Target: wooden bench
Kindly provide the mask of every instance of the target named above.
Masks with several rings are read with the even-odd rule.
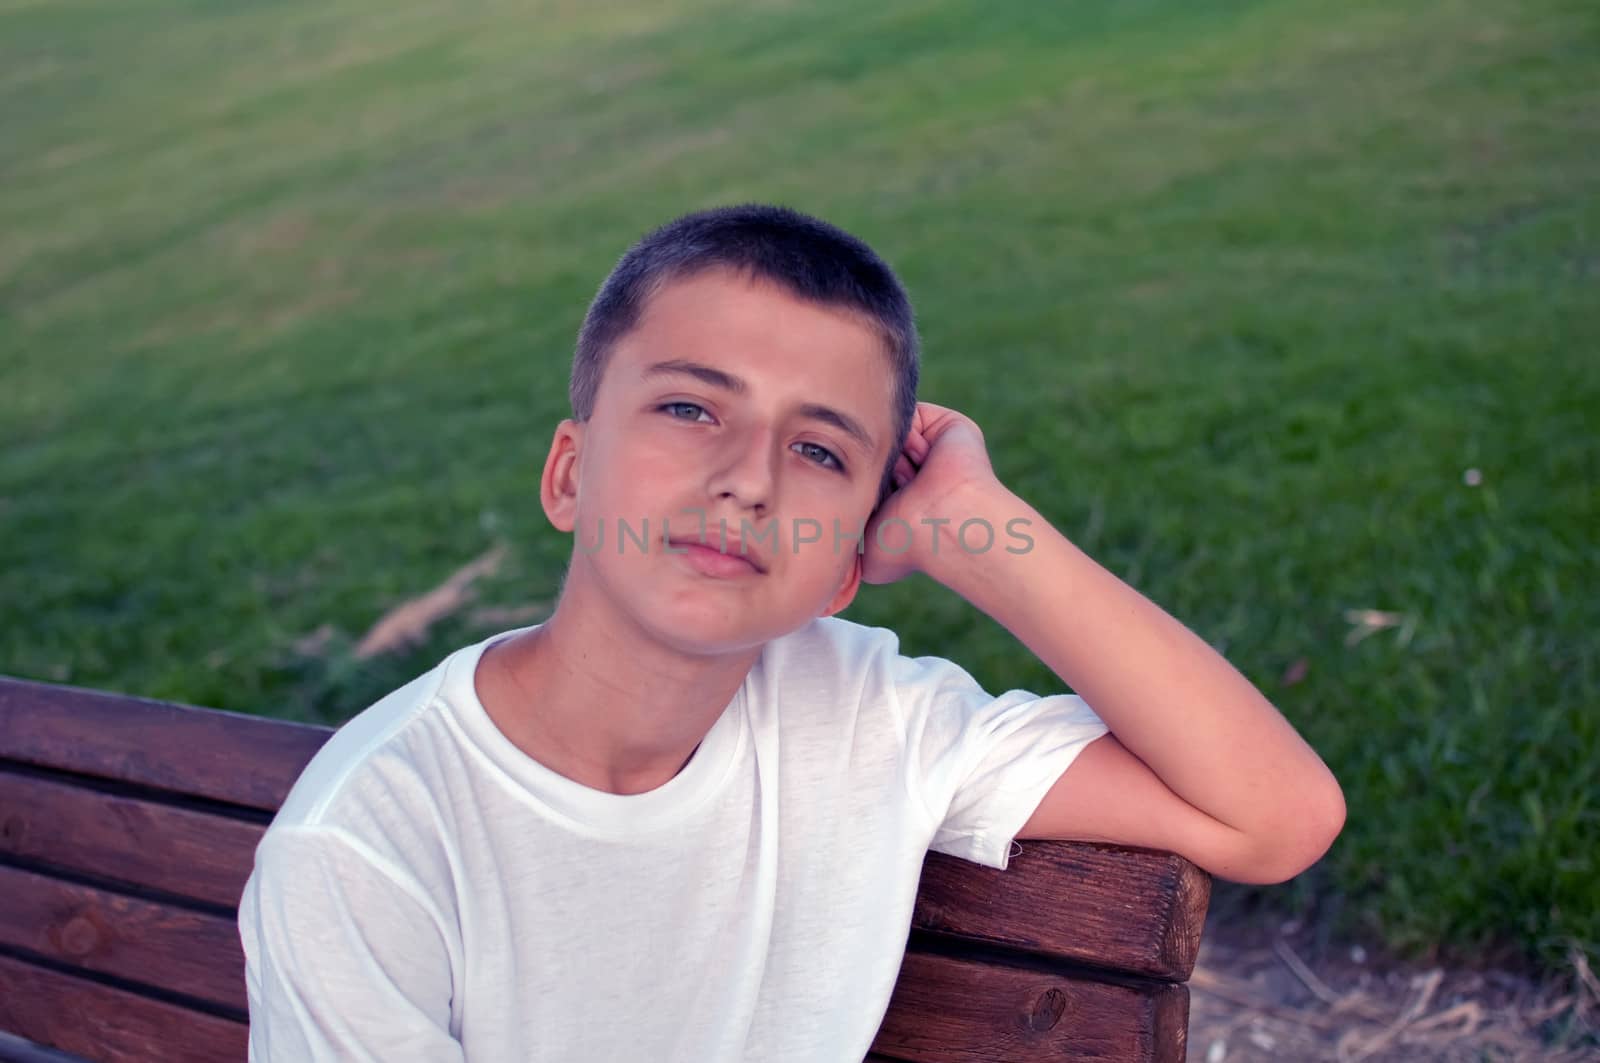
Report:
[[[0,677],[0,1060],[244,1061],[249,1015],[235,911],[259,838],[303,766],[333,731],[324,728]],[[1175,854],[1066,842],[1026,842],[1005,873],[935,853],[925,863],[909,945],[894,994],[869,1058],[948,1063],[1050,1060],[1179,1061],[1185,1059],[1189,978],[1197,953],[1211,879]]]

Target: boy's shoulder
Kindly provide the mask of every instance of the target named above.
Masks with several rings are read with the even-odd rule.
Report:
[[[439,713],[452,688],[471,683],[477,659],[489,644],[517,632],[501,633],[454,650],[429,669],[377,700],[342,724],[304,767],[273,820],[275,826],[334,826],[341,803],[348,805],[355,792],[378,783],[392,793],[398,776],[414,777],[423,767],[418,752],[448,726]]]
[[[915,698],[929,690],[974,684],[969,674],[952,660],[934,655],[911,657],[902,653],[900,635],[891,628],[858,623],[837,617],[820,617],[801,628],[766,645],[758,667],[764,670],[766,680],[791,693],[795,681],[826,696],[850,701]],[[826,691],[817,684],[826,682]]]
[[[850,674],[886,656],[892,658],[898,654],[899,637],[892,629],[859,623],[834,616],[818,617],[795,631],[769,642],[763,650],[762,661],[768,667],[780,670],[828,668]]]

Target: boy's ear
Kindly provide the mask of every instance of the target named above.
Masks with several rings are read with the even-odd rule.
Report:
[[[552,525],[562,532],[572,532],[575,528],[581,448],[585,425],[569,418],[561,421],[556,428],[543,470],[540,485],[541,504]]]
[[[855,553],[849,570],[841,586],[821,615],[832,616],[847,607],[853,600],[862,582],[862,554]]]

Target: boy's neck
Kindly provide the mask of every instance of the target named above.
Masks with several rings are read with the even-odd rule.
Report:
[[[492,645],[479,659],[474,686],[491,720],[512,743],[542,765],[587,787],[615,794],[637,794],[656,789],[678,775],[730,702],[760,653],[759,647],[724,657],[686,657],[646,638],[634,623],[578,599],[570,582],[552,617],[536,629]]]

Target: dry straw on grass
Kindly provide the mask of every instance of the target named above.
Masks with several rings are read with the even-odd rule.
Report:
[[[1306,963],[1284,935],[1264,945],[1237,946],[1225,940],[1208,941],[1190,984],[1192,999],[1190,1057],[1208,1063],[1262,1063],[1279,1060],[1337,1063],[1450,1063],[1533,1060],[1572,1063],[1600,1059],[1600,1029],[1594,1021],[1600,989],[1583,952],[1574,946],[1570,955],[1571,979],[1543,985],[1504,971],[1453,970],[1437,966],[1424,970],[1373,971],[1358,961],[1325,964],[1321,974]],[[1212,937],[1227,939],[1227,928],[1216,928]]]

